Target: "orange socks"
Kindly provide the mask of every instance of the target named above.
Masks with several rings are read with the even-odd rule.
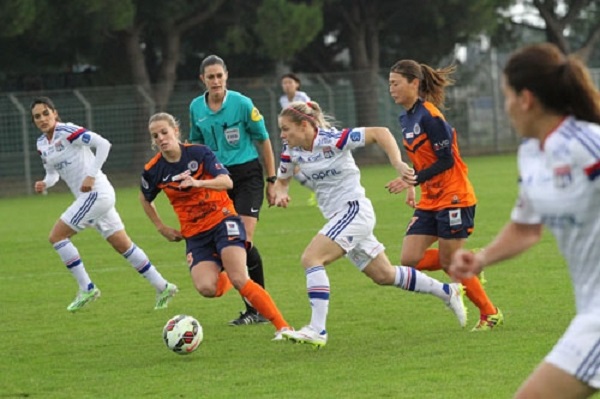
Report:
[[[478,277],[474,277],[460,281],[465,288],[467,297],[479,309],[481,314],[484,315],[494,314],[497,312],[495,307],[487,295]],[[434,271],[442,269],[442,266],[439,260],[439,249],[435,248],[431,248],[426,250],[422,258],[414,268],[418,270]]]
[[[232,283],[230,281],[226,272],[222,271],[223,272],[220,272],[218,277],[215,295],[215,297],[220,297],[223,295],[233,287]]]
[[[480,314],[485,315],[496,314],[497,312],[496,308],[491,301],[487,295],[478,277],[474,276],[468,279],[461,280],[461,282],[465,288],[466,294],[470,301],[479,308]]]
[[[289,327],[289,324],[284,319],[273,300],[266,290],[250,279],[248,279],[247,283],[239,290],[240,294],[245,298],[256,308],[259,313],[272,322],[276,329],[279,330],[284,327]]]
[[[442,266],[439,260],[439,249],[427,249],[424,254],[420,261],[419,261],[415,267],[415,269],[422,271],[422,270],[433,271],[441,270]]]

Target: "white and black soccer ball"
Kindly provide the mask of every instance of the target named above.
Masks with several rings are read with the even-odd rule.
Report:
[[[163,338],[167,347],[174,352],[182,355],[189,354],[195,351],[201,343],[203,339],[203,330],[201,325],[194,317],[187,315],[176,315],[167,322],[163,329]]]

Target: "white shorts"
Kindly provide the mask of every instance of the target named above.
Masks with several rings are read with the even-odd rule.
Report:
[[[93,192],[82,193],[69,207],[61,216],[60,219],[74,230],[79,232],[89,227],[95,228],[105,239],[117,232],[124,229],[123,223],[118,213],[115,208],[115,197],[114,192]]]
[[[549,354],[546,356],[545,361],[573,376],[584,383],[596,389],[600,389],[600,315],[588,314],[583,314],[575,316],[568,328]]]
[[[370,200],[364,199],[353,201],[346,203],[342,210],[335,214],[323,228],[319,232],[336,242],[345,252],[349,260],[361,271],[376,257],[386,249],[376,238],[373,234],[373,230],[376,222],[375,214]]]

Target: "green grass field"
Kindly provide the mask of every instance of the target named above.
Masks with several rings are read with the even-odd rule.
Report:
[[[408,293],[394,288],[376,286],[344,259],[327,267],[332,287],[328,325],[329,343],[317,352],[308,346],[270,341],[274,330],[271,325],[231,327],[226,324],[244,307],[235,290],[218,299],[201,298],[193,289],[185,263],[184,243],[169,243],[158,234],[142,212],[135,188],[117,190],[117,207],[133,240],[143,248],[165,277],[179,285],[180,291],[167,310],[154,311],[154,289],[92,229],[73,238],[93,280],[103,290],[101,299],[73,315],[65,309],[76,293],[76,284],[46,240],[55,219],[73,201],[70,193],[0,200],[0,304],[2,324],[0,328],[0,398],[445,398],[509,398],[554,344],[574,315],[573,294],[565,265],[548,233],[534,249],[517,259],[486,271],[488,294],[505,315],[506,326],[489,333],[469,333],[479,314],[470,302],[468,327],[461,330],[451,312],[435,297]],[[292,191],[293,203],[289,209],[263,209],[255,241],[264,258],[267,287],[288,321],[298,328],[309,321],[310,309],[306,295],[304,274],[299,260],[304,247],[324,223],[317,208],[307,206],[308,191],[294,183]],[[468,244],[473,248],[485,245],[508,219],[516,194],[516,169],[514,156],[467,158],[479,200],[475,231]],[[383,187],[394,176],[390,166],[363,167],[363,182],[378,214],[376,233],[394,264],[398,262],[404,230],[412,211],[403,204],[404,195],[392,196]],[[188,356],[179,356],[167,350],[162,341],[162,327],[171,316],[181,313],[193,314],[203,325],[205,338],[198,351]],[[164,219],[178,225],[163,195],[157,203]],[[445,274],[436,271],[434,276],[447,282]]]

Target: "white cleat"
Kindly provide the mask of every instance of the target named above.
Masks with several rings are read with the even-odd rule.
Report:
[[[297,331],[286,331],[282,332],[282,336],[286,339],[292,341],[292,342],[309,344],[318,349],[326,345],[327,341],[327,334],[325,331],[321,332],[316,331],[312,326],[308,325],[303,327]]]
[[[465,327],[467,320],[467,310],[464,303],[464,297],[465,293],[464,288],[461,283],[453,283],[449,284],[450,288],[450,296],[446,304],[453,312],[457,318],[461,327]]]

